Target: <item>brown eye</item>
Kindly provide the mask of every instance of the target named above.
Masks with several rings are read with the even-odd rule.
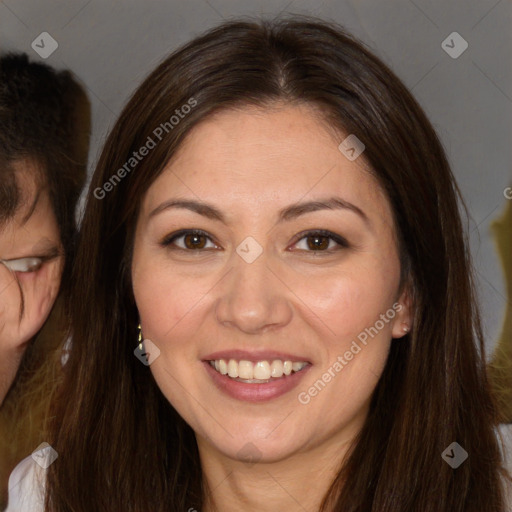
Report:
[[[308,247],[312,250],[323,250],[328,248],[330,241],[331,240],[327,237],[322,235],[311,235],[307,237],[306,237],[308,241]]]
[[[304,233],[302,236],[294,245],[298,245],[302,240],[306,240],[305,247],[299,247],[300,250],[304,250],[306,252],[319,252],[330,253],[334,251],[349,247],[348,242],[343,238],[331,232],[322,230],[312,231]],[[335,245],[330,246],[332,241]]]
[[[162,242],[162,246],[169,247],[169,248],[187,251],[201,250],[207,248],[211,248],[213,247],[206,247],[207,242],[212,239],[204,232],[199,230],[185,230],[169,236]],[[177,241],[182,239],[184,241],[180,244],[176,243]],[[214,249],[215,245],[212,243]]]
[[[205,244],[205,239],[204,235],[198,234],[187,234],[183,236],[183,238],[185,245],[188,249],[200,249],[204,248]]]

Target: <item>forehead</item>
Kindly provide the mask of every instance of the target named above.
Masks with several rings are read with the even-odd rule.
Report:
[[[282,105],[271,108],[246,107],[234,110],[224,110],[208,117],[191,130],[177,152],[147,192],[142,208],[146,213],[158,203],[171,197],[192,197],[214,202],[222,201],[221,206],[231,206],[240,210],[246,205],[258,203],[262,209],[277,208],[290,203],[336,193],[342,195],[348,201],[364,203],[378,215],[391,218],[389,203],[363,155],[352,161],[348,160],[337,147],[347,135],[329,128],[318,111],[307,105]]]
[[[40,166],[32,159],[24,158],[4,163],[0,169],[0,179],[2,182],[2,187],[0,191],[0,200],[3,202],[0,205],[0,222],[1,226],[19,216],[22,221],[24,217],[28,218],[35,207],[37,201],[37,197],[40,187],[39,183],[43,181],[43,178]]]
[[[22,159],[14,162],[11,166],[14,172],[19,195],[19,203],[13,216],[6,220],[0,227],[0,248],[4,251],[12,251],[16,253],[20,250],[24,251],[30,249],[42,239],[48,238],[54,240],[59,239],[59,231],[42,170],[38,163],[30,159]],[[2,257],[7,258],[4,253]]]

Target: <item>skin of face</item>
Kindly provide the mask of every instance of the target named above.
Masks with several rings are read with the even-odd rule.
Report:
[[[46,188],[39,186],[34,178],[37,164],[31,160],[21,160],[14,163],[17,183],[21,192],[21,203],[14,216],[0,227],[0,257],[3,261],[0,265],[0,344],[2,351],[0,362],[0,404],[1,404],[15,377],[23,355],[30,341],[41,328],[49,315],[58,293],[64,261],[63,252],[58,225]],[[13,271],[8,268],[9,264],[21,258],[40,258],[40,264],[28,271]],[[20,320],[21,301],[20,286],[23,293],[24,308],[22,317]]]
[[[160,349],[160,355],[149,367],[161,391],[196,433],[203,471],[214,496],[207,509],[234,510],[243,505],[252,510],[298,509],[317,506],[350,442],[363,425],[373,391],[384,368],[392,338],[402,338],[404,324],[410,322],[407,292],[399,293],[400,266],[390,204],[375,179],[368,173],[362,157],[350,162],[337,147],[342,140],[330,133],[311,106],[281,105],[265,109],[253,107],[220,112],[195,127],[166,168],[145,193],[136,227],[131,279],[144,335]],[[252,403],[229,397],[214,386],[201,361],[212,352],[231,349],[272,350],[304,356],[312,366],[295,389],[269,401]],[[367,344],[321,389],[306,405],[298,400],[351,346],[353,341],[399,301],[403,306]],[[351,209],[323,209],[277,223],[279,210],[295,203],[325,199],[337,196],[363,210],[367,220]],[[152,216],[151,212],[169,199],[187,199],[211,203],[226,216],[226,224],[186,209],[168,208]],[[160,242],[182,229],[201,229],[208,234],[200,242],[202,249],[186,249],[184,236],[165,247]],[[323,252],[314,252],[303,232],[322,229],[342,237],[349,243],[347,248],[328,238],[322,241]],[[249,264],[235,250],[249,236],[262,247],[262,254]],[[312,473],[325,483],[312,492],[310,483]],[[247,451],[253,460],[247,465]]]

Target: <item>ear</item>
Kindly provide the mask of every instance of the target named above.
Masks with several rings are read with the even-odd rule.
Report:
[[[404,288],[395,306],[393,306],[396,312],[396,316],[393,320],[392,333],[392,338],[401,338],[411,332],[413,327],[413,306],[412,287],[409,282]]]

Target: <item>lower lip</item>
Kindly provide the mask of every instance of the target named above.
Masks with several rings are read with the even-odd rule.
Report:
[[[272,400],[290,391],[298,385],[301,380],[311,367],[311,364],[301,370],[280,378],[273,378],[269,383],[252,384],[236,381],[231,378],[216,371],[207,361],[202,361],[206,369],[217,387],[222,391],[231,397],[240,400],[252,402],[260,402]]]

